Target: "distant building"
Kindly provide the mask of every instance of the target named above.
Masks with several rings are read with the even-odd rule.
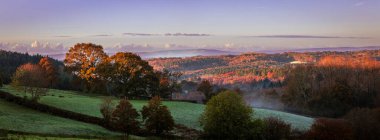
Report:
[[[294,61],[290,62],[290,64],[306,64],[308,62],[298,61]]]

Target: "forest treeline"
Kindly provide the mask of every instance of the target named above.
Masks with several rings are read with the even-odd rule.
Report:
[[[350,56],[354,58],[364,56],[368,56],[372,58],[379,59],[380,57],[380,50],[362,50],[364,51],[342,52],[332,52],[328,51],[324,52],[304,52],[302,53],[290,52],[274,54],[256,53],[247,53],[239,55],[211,56],[201,56],[182,58],[158,58],[147,60],[153,67],[153,68],[158,70],[163,69],[167,69],[171,71],[179,71],[183,73],[182,79],[194,81],[201,81],[201,79],[206,79],[217,85],[229,86],[238,84],[240,89],[247,91],[258,90],[256,89],[271,87],[276,87],[281,86],[281,82],[283,82],[287,73],[292,67],[298,63],[315,63],[325,56],[334,55]],[[291,63],[295,61],[295,64]]]
[[[288,109],[292,109],[306,113],[309,112],[313,115],[335,117],[341,116],[354,108],[369,108],[380,107],[380,62],[368,56],[356,57],[337,55],[325,56],[315,64],[307,65],[300,65],[292,69],[287,76],[286,82],[285,93],[282,97],[283,102],[286,104]]]

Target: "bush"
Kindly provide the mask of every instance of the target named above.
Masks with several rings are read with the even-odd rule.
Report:
[[[273,140],[288,139],[290,138],[291,130],[291,126],[283,121],[277,118],[271,118],[273,117],[264,119],[263,136],[264,139],[267,140]]]
[[[258,121],[253,121],[252,117],[253,113],[252,108],[245,103],[241,96],[234,92],[230,91],[225,91],[211,98],[206,105],[205,111],[203,113],[200,118],[200,122],[205,134],[206,138],[219,139],[246,139],[254,137],[256,131],[260,131],[260,127],[255,127],[262,124]]]
[[[317,119],[312,126],[310,130],[306,133],[305,138],[305,139],[320,140],[353,140],[354,138],[354,132],[349,122],[346,121],[342,119],[327,119],[321,118],[323,119]]]
[[[376,109],[361,109],[357,108],[359,109],[354,109],[344,116],[345,119],[349,121],[352,125],[354,130],[355,130],[355,137],[356,139],[365,140],[376,140],[379,138],[380,130],[380,108]]]
[[[153,132],[158,135],[162,133],[163,132],[172,130],[174,126],[174,122],[173,117],[172,117],[170,112],[166,106],[162,105],[160,97],[156,96],[149,101],[148,106],[144,106],[142,110],[142,115],[143,119],[145,122],[145,126],[148,131]]]
[[[107,97],[106,99],[105,97],[100,105],[100,111],[102,115],[104,120],[107,122],[109,122],[111,120],[113,109],[114,111],[112,100],[111,98]]]
[[[136,133],[139,129],[139,123],[137,120],[137,119],[139,116],[138,112],[133,108],[131,103],[126,99],[125,98],[121,100],[120,99],[119,105],[117,105],[115,110],[113,111],[112,116],[114,126],[119,130],[122,130],[128,138],[128,136],[131,133]]]

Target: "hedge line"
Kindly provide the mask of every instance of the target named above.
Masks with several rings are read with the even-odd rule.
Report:
[[[105,121],[101,118],[96,117],[83,114],[65,110],[47,105],[36,102],[33,102],[21,97],[13,95],[9,93],[2,91],[0,91],[0,98],[4,99],[7,101],[15,103],[19,105],[46,113],[70,119],[88,123],[95,124],[105,127],[109,127],[105,125]]]
[[[39,103],[37,102],[33,102],[24,98],[5,92],[0,90],[0,98],[1,98],[7,101],[15,103],[22,106],[36,110],[42,112],[47,113],[52,115],[70,119],[87,123],[94,124],[101,126],[109,130],[121,132],[122,131],[118,130],[102,118],[87,115],[71,111],[65,110],[51,106],[44,104]],[[190,132],[191,131],[195,131],[193,132],[198,133],[200,132],[194,129],[179,125],[176,125],[176,128]],[[133,135],[142,136],[148,136],[152,135],[147,132],[143,131],[138,131],[140,132],[136,132],[132,133]],[[169,138],[174,136],[166,136],[166,138]]]

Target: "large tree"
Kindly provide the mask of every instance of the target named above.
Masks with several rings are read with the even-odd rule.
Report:
[[[12,82],[11,85],[16,87],[18,89],[22,89],[26,93],[30,93],[32,101],[36,101],[49,90],[47,89],[48,85],[48,82],[44,74],[44,73],[43,69],[38,65],[34,64],[27,63],[29,64],[20,65],[22,66],[18,67],[15,73],[12,78]]]
[[[99,67],[99,72],[101,76],[107,83],[108,92],[115,94],[121,94],[130,97],[149,96],[157,92],[158,85],[159,80],[155,74],[152,67],[148,63],[148,62],[141,59],[141,57],[133,53],[125,52],[126,53],[120,52],[112,56],[102,63]]]
[[[201,126],[202,126],[206,136],[212,139],[250,139],[254,138],[256,133],[257,127],[262,127],[259,121],[254,121],[252,117],[253,111],[251,107],[245,103],[242,97],[236,93],[232,91],[225,91],[213,97],[207,102],[206,107],[200,119]]]
[[[64,63],[66,70],[77,76],[83,80],[85,80],[87,83],[85,88],[86,90],[93,89],[94,84],[99,84],[94,81],[98,81],[100,76],[99,75],[96,71],[99,64],[106,60],[108,56],[106,54],[103,50],[103,46],[97,45],[90,43],[79,43],[74,46],[70,48],[66,55],[64,62]]]
[[[56,68],[53,63],[48,57],[46,57],[42,58],[39,62],[39,64],[43,69],[45,73],[47,80],[49,81],[50,87],[52,87],[54,82],[56,82],[58,73]]]

